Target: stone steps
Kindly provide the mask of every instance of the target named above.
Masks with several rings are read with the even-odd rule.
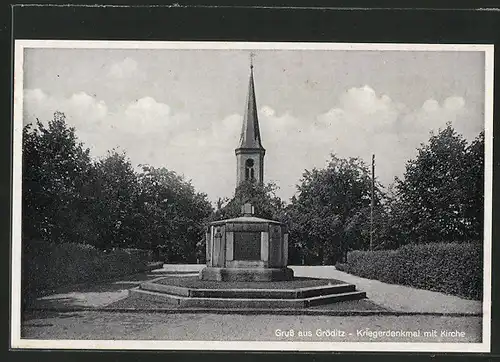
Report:
[[[169,285],[152,282],[146,282],[141,284],[140,289],[143,290],[168,294],[178,296],[197,298],[246,298],[267,299],[300,299],[320,296],[353,292],[355,291],[355,285],[351,284],[338,284],[317,286],[291,289],[255,289],[249,288],[227,289],[210,289],[192,288]]]
[[[255,298],[234,296],[226,298],[222,297],[194,297],[177,295],[138,288],[130,289],[130,294],[141,298],[160,303],[178,307],[193,308],[258,308],[262,309],[285,308],[303,308],[349,300],[356,300],[366,298],[366,292],[356,291],[339,292],[340,289],[335,293],[305,297],[291,298]]]

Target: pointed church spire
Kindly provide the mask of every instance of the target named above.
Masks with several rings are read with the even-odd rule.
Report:
[[[238,148],[253,149],[264,149],[261,143],[260,131],[259,126],[257,109],[254,85],[253,70],[254,66],[252,60],[253,54],[250,55],[250,75],[248,92],[244,115],[243,123]]]
[[[254,85],[253,72],[252,53],[250,59],[250,75],[248,92],[243,121],[242,129],[239,144],[235,151],[237,164],[236,170],[237,172],[237,178],[236,187],[240,186],[244,182],[249,181],[254,182],[263,183],[264,173],[264,157],[266,152],[261,143],[257,109]]]

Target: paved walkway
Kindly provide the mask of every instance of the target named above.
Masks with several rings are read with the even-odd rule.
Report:
[[[374,280],[357,277],[337,270],[332,266],[292,266],[296,276],[338,279],[345,282],[355,284],[359,290],[365,291],[370,301],[383,307],[401,313],[432,313],[455,314],[480,314],[482,310],[482,302],[469,300],[436,292],[389,284]],[[56,293],[39,299],[33,305],[38,308],[78,307],[101,308],[125,298],[129,295],[128,290],[138,285],[145,280],[156,278],[163,273],[171,273],[178,270],[187,276],[186,272],[197,272],[203,265],[181,266],[168,265],[163,269],[148,274],[136,275],[110,282],[106,282],[99,285],[83,285],[62,289]],[[485,312],[485,317],[489,318],[489,314]]]
[[[341,280],[356,285],[358,289],[366,292],[368,299],[377,304],[395,311],[413,313],[449,313],[480,314],[482,311],[482,301],[469,300],[441,293],[398,285],[385,283],[379,281],[359,277],[336,270],[334,266],[291,266],[296,276],[330,278]]]

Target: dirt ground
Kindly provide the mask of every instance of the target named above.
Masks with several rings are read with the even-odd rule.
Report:
[[[52,312],[31,312],[22,324],[22,338],[40,339],[149,340],[203,340],[226,341],[299,341],[364,342],[481,342],[482,325],[480,317],[439,317],[426,315],[414,316],[288,316],[279,315],[192,314],[93,312],[56,313]]]

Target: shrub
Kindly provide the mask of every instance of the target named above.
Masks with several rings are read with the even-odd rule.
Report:
[[[150,262],[153,261],[153,253],[151,250],[137,249],[131,248],[127,248],[129,249],[120,249],[130,254],[131,255],[139,257],[140,259],[150,261]]]
[[[115,277],[132,274],[146,270],[148,264],[151,259],[149,251],[137,250],[114,250],[106,252],[98,250],[89,245],[70,243],[59,244],[31,241],[23,246],[22,269],[22,285],[23,297],[29,299],[53,290],[59,287],[78,283],[98,281]]]
[[[343,263],[336,263],[335,265],[335,269],[339,271],[346,271],[347,269],[347,265]]]
[[[428,244],[410,244],[395,250],[373,251],[354,251],[349,253],[344,271],[361,277],[379,280],[383,282],[410,286],[478,300],[482,300],[483,274],[483,256],[482,245],[475,243],[430,243]]]

